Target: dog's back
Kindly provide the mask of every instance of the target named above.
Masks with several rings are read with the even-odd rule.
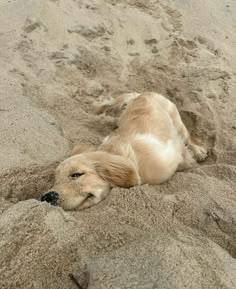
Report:
[[[119,154],[131,159],[136,163],[139,169],[139,173],[142,177],[142,182],[153,184],[163,182],[174,172],[181,161],[183,141],[179,136],[173,124],[169,111],[173,105],[171,102],[161,95],[154,93],[144,93],[133,96],[128,99],[123,96],[119,97],[119,102],[115,104],[121,108],[123,103],[128,106],[121,113],[118,124],[118,128],[115,133],[108,137],[103,143],[99,149],[109,151],[109,152]]]
[[[165,142],[172,137],[173,129],[173,124],[168,112],[168,107],[172,103],[161,95],[154,93],[145,93],[139,95],[134,99],[130,101],[126,108],[122,113],[119,120],[118,125],[119,133],[124,134],[130,135],[137,134],[149,134],[159,138],[159,140]]]

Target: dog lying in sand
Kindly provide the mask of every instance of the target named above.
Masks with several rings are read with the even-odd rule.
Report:
[[[56,169],[55,183],[51,191],[46,193],[41,197],[41,201],[46,201],[54,205],[60,205],[66,210],[82,210],[90,207],[102,201],[109,193],[112,187],[122,187],[127,188],[143,184],[157,185],[166,181],[178,170],[183,170],[191,167],[195,165],[196,161],[203,161],[207,156],[207,151],[192,140],[185,126],[182,121],[176,106],[170,101],[161,95],[156,93],[128,93],[122,95],[115,99],[101,103],[97,108],[97,113],[102,113],[108,110],[121,113],[118,123],[118,128],[110,135],[106,137],[96,151],[86,146],[80,145],[74,150],[74,155],[63,161]]]

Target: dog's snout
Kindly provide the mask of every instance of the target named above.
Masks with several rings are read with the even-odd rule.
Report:
[[[42,203],[44,201],[45,201],[51,204],[52,205],[57,205],[59,197],[59,194],[58,193],[54,191],[52,191],[45,193],[41,198]]]

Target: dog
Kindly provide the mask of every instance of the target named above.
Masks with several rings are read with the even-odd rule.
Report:
[[[207,150],[193,141],[187,129],[182,121],[176,105],[162,95],[152,92],[145,93],[130,93],[124,94],[114,99],[107,100],[99,104],[96,108],[96,113],[100,114],[110,111],[120,114],[117,125],[117,129],[104,139],[100,146],[96,149],[83,145],[78,145],[74,150],[73,155],[66,159],[56,168],[55,177],[55,183],[52,189],[41,197],[41,201],[46,201],[54,205],[59,205],[66,210],[83,210],[101,202],[109,193],[112,187],[121,187],[128,188],[144,184],[156,185],[165,182],[177,171],[190,168],[196,165],[196,161],[203,161],[207,156]]]

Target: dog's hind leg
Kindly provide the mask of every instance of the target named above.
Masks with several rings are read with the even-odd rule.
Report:
[[[183,159],[182,161],[178,166],[177,171],[182,171],[188,169],[189,169],[196,166],[197,165],[196,161],[193,157],[193,154],[189,151],[187,146],[184,146],[182,155]]]
[[[169,114],[178,133],[181,138],[182,138],[183,142],[193,154],[193,155],[197,161],[202,161],[206,159],[207,157],[207,150],[203,147],[197,144],[193,138],[190,135],[182,120],[180,115],[175,104],[171,103],[168,106],[168,108]]]
[[[173,123],[174,127],[176,128],[177,132],[182,139],[184,144],[186,144],[187,146],[188,142],[189,138],[190,138],[189,133],[183,122],[175,104],[171,102],[169,102],[168,107],[168,111]]]
[[[206,159],[208,154],[207,155],[207,151],[204,147],[197,144],[196,143],[191,136],[190,138],[189,136],[188,141],[188,147],[189,149],[193,154],[196,159],[196,160],[200,162],[205,160]]]

